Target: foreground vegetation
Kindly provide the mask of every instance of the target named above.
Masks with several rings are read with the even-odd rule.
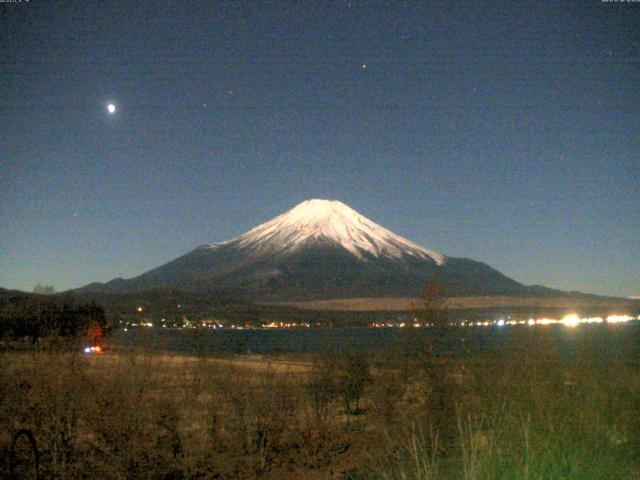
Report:
[[[640,376],[635,338],[626,338],[625,329],[600,324],[576,341],[569,355],[558,349],[552,328],[512,329],[501,353],[487,357],[481,352],[468,352],[463,357],[431,356],[432,339],[403,337],[395,349],[368,358],[361,355],[331,355],[291,359],[186,357],[153,352],[115,350],[102,356],[85,356],[53,349],[27,353],[5,352],[0,355],[0,457],[6,460],[1,474],[8,476],[11,462],[16,478],[33,478],[35,457],[27,435],[15,436],[21,429],[31,433],[37,446],[40,478],[162,479],[257,478],[426,479],[640,479]]]

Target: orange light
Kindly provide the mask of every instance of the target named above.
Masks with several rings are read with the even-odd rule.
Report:
[[[95,350],[97,353],[101,353],[102,352],[102,348],[100,346],[96,346],[95,349]]]

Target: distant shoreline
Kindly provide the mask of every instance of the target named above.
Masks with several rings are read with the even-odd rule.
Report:
[[[604,297],[595,298],[587,297],[523,297],[501,296],[471,296],[467,297],[451,297],[447,302],[448,308],[456,309],[519,308],[545,309],[552,308],[562,309],[583,308],[601,308],[605,309],[626,308],[638,308],[639,301],[631,299],[620,299]],[[365,297],[361,298],[350,298],[303,301],[275,302],[265,303],[267,305],[287,306],[309,310],[348,311],[408,311],[412,309],[415,302],[415,298],[404,298],[400,297],[380,298]]]

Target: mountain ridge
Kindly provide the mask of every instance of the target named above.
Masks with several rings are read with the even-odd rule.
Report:
[[[175,288],[197,292],[219,292],[231,297],[257,301],[296,301],[361,297],[411,297],[416,295],[427,282],[442,283],[451,296],[529,294],[533,290],[555,291],[541,287],[527,287],[485,264],[471,259],[450,257],[417,244],[384,228],[337,200],[310,199],[228,241],[202,245],[184,255],[131,279],[116,278],[104,284],[93,283],[80,288],[80,292],[132,293],[152,289]]]

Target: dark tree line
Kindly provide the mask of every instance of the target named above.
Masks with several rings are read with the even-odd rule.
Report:
[[[96,336],[105,334],[107,329],[107,319],[104,309],[96,303],[78,303],[71,298],[59,299],[58,298],[30,296],[16,296],[3,300],[0,304],[0,338],[10,340],[28,339],[33,343],[44,337],[54,336],[68,339],[88,335]]]

